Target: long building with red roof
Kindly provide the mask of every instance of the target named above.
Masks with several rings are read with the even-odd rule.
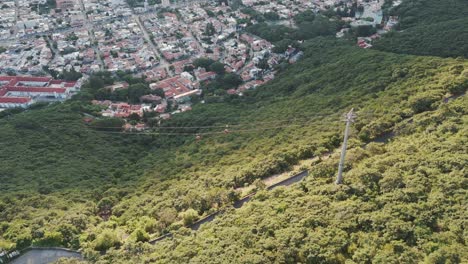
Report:
[[[57,80],[47,77],[36,77],[14,76],[0,76],[0,108],[19,108],[17,107],[25,108],[37,101],[61,101],[69,98],[71,94],[80,88],[80,82],[71,82],[63,80]]]

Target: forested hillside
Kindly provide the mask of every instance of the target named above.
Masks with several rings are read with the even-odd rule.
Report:
[[[400,20],[399,28],[394,32],[385,35],[375,43],[374,47],[380,50],[406,54],[425,55],[447,57],[463,57],[468,58],[468,30],[466,26],[468,23],[468,3],[463,0],[444,1],[430,0],[418,0],[416,1],[405,1],[399,6],[388,10],[387,15],[398,16]]]
[[[205,103],[195,104],[192,111],[177,115],[151,133],[126,133],[84,121],[99,110],[87,101],[89,90],[70,101],[12,114],[3,114],[0,123],[0,248],[23,248],[29,246],[62,246],[81,250],[87,261],[95,263],[462,263],[468,259],[466,242],[467,172],[467,115],[468,61],[463,58],[444,58],[409,55],[414,52],[367,50],[356,47],[353,42],[319,37],[303,42],[304,57],[297,63],[281,69],[273,81],[243,95],[210,96]],[[454,22],[463,31],[458,22],[465,20],[463,0],[446,1],[442,9],[446,15],[429,19],[428,15],[437,13],[437,1],[404,1],[396,12],[417,15],[417,19],[402,18],[402,28],[426,30],[424,23],[442,27]],[[260,190],[251,202],[236,211],[230,207],[240,196],[239,188],[257,183],[259,179],[290,170],[302,160],[311,173],[303,183],[272,191]],[[334,181],[339,153],[335,152],[330,158],[311,163],[311,158],[326,156],[340,147],[344,125],[341,116],[351,108],[355,109],[358,117],[352,127],[344,186],[335,186]],[[223,215],[196,232],[185,227],[202,217],[221,208],[228,209]],[[174,237],[153,246],[145,242],[168,232],[175,233]],[[426,55],[454,56],[459,54],[440,54],[430,49]],[[399,38],[403,32],[388,35],[388,42]],[[454,52],[464,52],[463,45]],[[227,126],[230,134],[222,133]],[[377,143],[389,138],[389,143]]]
[[[220,218],[192,234],[183,233],[176,235],[174,239],[159,242],[155,248],[147,249],[146,257],[134,258],[129,251],[128,255],[136,263],[143,261],[162,263],[463,263],[468,260],[466,244],[466,221],[467,187],[466,169],[468,165],[468,154],[466,150],[468,143],[468,100],[465,96],[443,105],[436,110],[419,114],[398,124],[394,131],[398,136],[389,143],[372,143],[365,145],[354,140],[349,153],[344,186],[336,186],[333,181],[336,174],[338,155],[310,168],[310,176],[298,185],[256,193],[254,200],[241,209],[229,211]],[[123,259],[120,254],[116,259]]]
[[[424,58],[362,50],[333,40],[315,39],[305,46],[305,59],[284,72],[273,82],[241,98],[226,102],[197,105],[192,112],[182,115],[167,125],[197,124],[206,125],[240,124],[242,129],[255,128],[261,130],[236,133],[234,126],[230,135],[207,135],[198,143],[191,137],[169,137],[113,134],[86,128],[79,113],[83,107],[78,101],[18,114],[2,120],[3,139],[9,139],[2,142],[2,184],[2,205],[1,219],[3,244],[12,243],[22,246],[32,243],[36,245],[62,245],[75,248],[82,247],[87,256],[92,259],[99,256],[98,252],[114,247],[135,247],[135,241],[143,241],[167,231],[179,229],[202,215],[229,204],[236,198],[234,188],[286,169],[299,160],[318,155],[339,146],[342,132],[340,116],[351,107],[358,109],[359,118],[356,124],[354,138],[364,143],[392,130],[394,126],[418,113],[432,110],[444,105],[444,97],[463,93],[466,89],[468,66],[466,62],[449,59]],[[65,145],[60,155],[54,149],[58,143]],[[13,170],[11,164],[23,164],[21,169]],[[25,135],[24,137],[12,137],[13,133]],[[103,215],[110,217],[108,221],[101,220]],[[38,144],[50,136],[49,141]],[[34,130],[28,124],[35,124]],[[23,190],[15,186],[25,186]]]

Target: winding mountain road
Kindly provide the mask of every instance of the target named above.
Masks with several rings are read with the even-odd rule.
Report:
[[[308,171],[303,171],[268,187],[267,186],[267,190],[271,190],[281,186],[289,186],[302,180],[308,175]],[[212,221],[219,215],[223,214],[225,210],[221,210],[200,219],[188,227],[193,230],[197,230],[204,224],[208,223]],[[245,204],[251,200],[256,193],[252,193],[236,202],[233,205],[235,209],[241,208]],[[170,232],[159,237],[149,241],[149,243],[154,244],[165,239],[173,236]]]

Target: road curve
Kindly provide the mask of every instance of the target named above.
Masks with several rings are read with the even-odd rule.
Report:
[[[281,186],[289,186],[300,181],[308,175],[308,171],[303,171],[294,175],[282,181],[268,187],[267,186],[267,190],[271,190]],[[193,230],[197,230],[204,224],[213,221],[216,217],[225,211],[221,210],[204,217],[188,227]],[[253,193],[244,197],[233,204],[234,208],[240,208],[246,203],[250,201],[255,194]],[[167,238],[172,237],[172,233],[167,233],[157,238],[150,240],[149,243],[154,244]]]

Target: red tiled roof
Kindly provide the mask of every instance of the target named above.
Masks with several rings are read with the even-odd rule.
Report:
[[[217,75],[216,74],[215,72],[206,72],[201,74],[197,77],[201,80],[205,80],[209,78],[211,78]]]
[[[66,82],[64,86],[67,87],[74,87],[76,84],[76,82]],[[128,88],[128,85],[127,86]]]
[[[32,87],[27,87],[17,86],[11,87],[12,86],[8,87],[9,92],[10,91],[24,92],[39,93],[65,93],[67,89],[63,88],[50,88]]]
[[[0,97],[0,103],[17,103],[22,104],[30,102],[31,100],[30,98],[20,97]]]
[[[48,77],[39,77],[17,76],[0,76],[0,81],[4,82],[8,82],[8,84],[0,88],[0,103],[10,103],[23,104],[28,103],[32,101],[32,99],[27,97],[19,97],[9,96],[8,92],[24,92],[41,94],[42,93],[54,93],[63,94],[67,92],[68,88],[75,86],[77,82],[69,82],[62,80],[54,80]],[[45,83],[45,85],[42,84],[38,86],[23,86],[28,82],[36,82]],[[56,86],[58,85],[63,85],[65,88],[55,88],[50,86]]]
[[[16,78],[18,81],[22,81],[41,82],[48,82],[53,78],[45,77],[36,77],[20,76],[16,76]]]
[[[14,77],[6,76],[0,76],[0,81],[10,81],[14,79]]]

